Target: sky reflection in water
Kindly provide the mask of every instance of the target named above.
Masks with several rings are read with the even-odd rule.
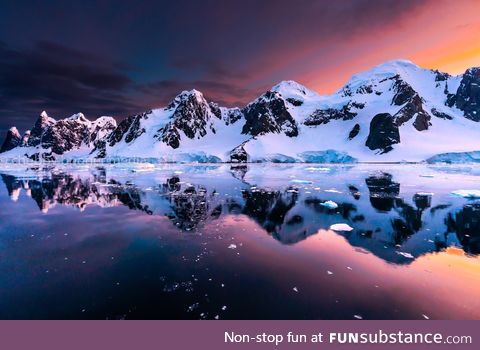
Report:
[[[103,167],[72,166],[49,169],[4,169],[0,172],[4,185],[0,191],[0,318],[39,318],[82,319],[126,318],[141,319],[227,319],[349,319],[361,317],[365,319],[479,319],[480,311],[480,201],[453,196],[451,191],[477,188],[480,172],[470,167],[431,167],[420,165],[362,165],[354,166],[292,165],[207,166],[165,165],[150,169],[118,165]],[[334,232],[328,228],[335,223],[346,223],[354,229],[349,232]],[[337,203],[338,208],[330,208],[324,204],[329,200]]]

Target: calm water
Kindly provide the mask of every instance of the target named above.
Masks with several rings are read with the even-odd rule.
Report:
[[[420,165],[333,166],[313,165],[251,165],[247,167],[167,165],[150,169],[117,165],[104,167],[85,166],[32,169],[13,167],[0,169],[0,319],[355,319],[480,319],[480,200],[461,198],[450,192],[462,189],[480,189],[480,170],[469,167],[431,167]],[[333,231],[328,228],[334,224],[349,224],[353,231]],[[325,201],[334,201],[339,207],[329,208]]]

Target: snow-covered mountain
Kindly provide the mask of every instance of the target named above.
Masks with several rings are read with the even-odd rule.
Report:
[[[117,124],[114,118],[108,117],[101,117],[93,121],[88,120],[81,112],[66,118],[58,121],[50,117],[44,110],[38,118],[31,130],[27,130],[22,138],[16,128],[11,128],[9,132],[2,148],[6,150],[2,155],[11,157],[20,156],[24,156],[34,160],[39,160],[40,155],[44,160],[57,160],[59,156],[74,157],[88,157],[99,142],[109,135],[117,128]]]
[[[113,118],[103,117],[91,122],[80,113],[68,118],[56,121],[43,112],[30,132],[22,138],[15,128],[10,129],[2,149],[2,157],[26,156],[33,159],[43,158],[48,160],[84,157],[99,159],[132,157],[151,158],[163,162],[256,162],[261,161],[284,162],[424,161],[433,157],[448,161],[460,152],[464,158],[473,159],[471,155],[480,150],[480,68],[470,68],[462,75],[454,76],[434,70],[420,68],[410,61],[398,60],[387,62],[354,76],[337,92],[328,96],[322,96],[293,81],[283,81],[243,108],[226,108],[207,102],[202,94],[195,90],[181,92],[166,108],[152,110],[125,119],[117,126]]]

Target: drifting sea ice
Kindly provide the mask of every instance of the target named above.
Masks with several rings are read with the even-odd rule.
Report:
[[[398,254],[405,257],[405,258],[414,259],[414,256],[412,254],[404,252],[397,252],[397,254]]]
[[[334,224],[330,226],[330,229],[334,231],[346,231],[348,232],[353,230],[353,228],[347,224],[343,223],[337,223],[339,224]]]
[[[336,209],[338,208],[338,204],[336,202],[329,200],[328,201],[321,203],[321,205],[326,207],[330,209]]]
[[[312,184],[312,181],[307,180],[293,179],[289,181],[296,184]]]

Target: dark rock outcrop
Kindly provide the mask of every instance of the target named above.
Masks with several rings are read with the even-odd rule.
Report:
[[[363,106],[362,104],[354,103],[348,103],[340,109],[329,108],[327,109],[320,109],[313,112],[310,116],[306,118],[304,124],[310,126],[315,126],[328,123],[333,120],[350,120],[354,118],[358,113],[352,111],[353,108],[361,109]]]
[[[431,125],[430,121],[431,117],[423,108],[423,100],[415,90],[407,83],[399,78],[397,78],[393,86],[395,94],[392,100],[392,104],[397,105],[404,105],[394,116],[397,125],[400,126],[414,117],[415,117],[413,125],[418,131],[423,131],[428,129]]]
[[[380,150],[380,153],[387,153],[393,149],[392,145],[400,142],[400,135],[398,126],[395,121],[394,117],[388,113],[376,114],[372,120],[371,119],[369,134],[366,142],[366,146],[372,150]]]
[[[464,112],[465,117],[474,121],[480,121],[480,66],[475,68],[471,68],[466,71],[463,76],[459,87],[455,96],[455,106]]]
[[[180,147],[181,130],[189,139],[200,138],[205,136],[209,130],[214,133],[216,132],[212,122],[210,122],[211,118],[217,118],[221,119],[221,111],[217,104],[208,104],[201,93],[195,90],[183,92],[175,98],[168,108],[174,110],[171,120],[165,126],[158,130],[156,137],[174,149]]]
[[[248,155],[243,146],[244,146],[244,143],[233,149],[230,153],[230,162],[235,163],[244,163],[248,162]]]
[[[253,136],[262,135],[268,133],[283,133],[290,137],[296,137],[298,134],[298,128],[295,121],[289,112],[287,107],[283,99],[279,93],[275,91],[269,91],[259,98],[245,107],[242,112],[245,117],[245,124],[242,131],[243,134],[249,134]]]
[[[351,131],[349,133],[349,140],[351,140],[357,136],[359,134],[360,130],[360,126],[359,124],[355,124]]]
[[[454,119],[449,115],[440,111],[439,112],[436,108],[432,108],[431,111],[432,115],[438,118],[449,120],[450,120]]]
[[[396,76],[395,83],[393,84],[393,88],[395,92],[395,94],[392,100],[392,104],[400,106],[406,103],[412,99],[416,93],[414,89],[406,82],[403,80],[398,76]]]
[[[8,151],[20,145],[22,141],[22,139],[18,131],[15,127],[12,127],[12,128],[8,130],[6,137],[0,149],[0,153]]]
[[[43,140],[43,136],[46,132],[50,126],[54,125],[56,122],[54,119],[49,117],[45,111],[43,111],[36,121],[34,126],[31,131],[28,141],[27,146],[38,146]]]

